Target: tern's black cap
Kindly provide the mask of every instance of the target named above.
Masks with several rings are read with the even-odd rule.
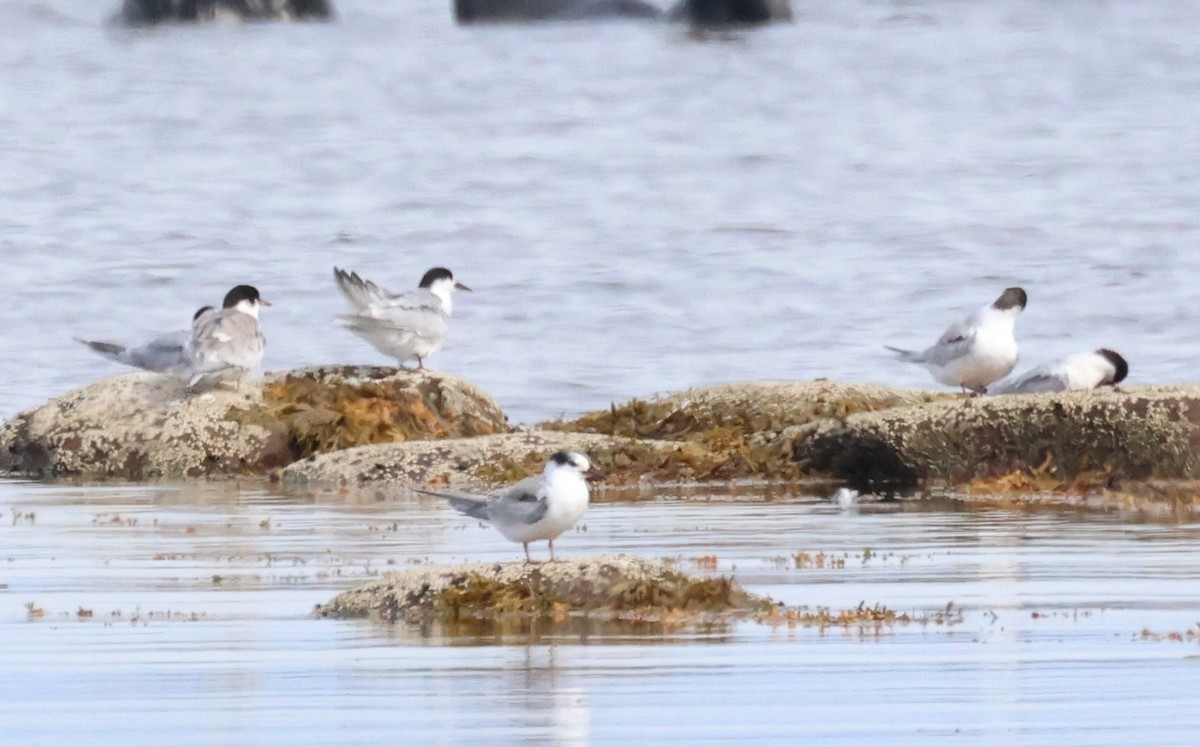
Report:
[[[1114,351],[1107,349],[1100,349],[1095,352],[1105,358],[1114,366],[1115,372],[1112,380],[1107,383],[1115,384],[1119,383],[1127,377],[1129,371],[1129,367],[1127,362],[1121,355]]]
[[[242,301],[251,301],[258,302],[262,300],[258,289],[253,286],[247,285],[238,285],[229,291],[226,295],[223,301],[223,308],[232,308]]]
[[[419,288],[429,288],[435,281],[443,279],[453,280],[453,275],[451,271],[442,267],[436,267],[428,270],[422,278],[419,284]]]
[[[996,300],[991,306],[999,310],[1007,310],[1015,308],[1024,309],[1027,303],[1027,295],[1023,288],[1017,287],[1010,287],[1005,290]]]

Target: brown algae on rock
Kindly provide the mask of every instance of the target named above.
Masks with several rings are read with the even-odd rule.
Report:
[[[806,472],[793,458],[794,428],[820,421],[844,418],[854,414],[943,399],[949,395],[863,384],[848,384],[819,379],[805,382],[728,384],[691,390],[650,401],[637,399],[571,420],[542,424],[543,428],[572,432],[605,434],[633,438],[677,441],[685,445],[666,460],[659,451],[643,455],[631,450],[609,460],[659,481],[679,481],[744,478],[767,479],[798,479]]]
[[[775,606],[770,600],[746,592],[729,577],[693,577],[676,570],[668,562],[621,555],[606,555],[536,564],[521,562],[467,564],[449,567],[417,568],[395,573],[343,593],[316,609],[317,616],[339,618],[369,618],[383,622],[455,622],[463,620],[491,620],[509,617],[545,617],[585,616],[606,619],[648,620],[662,617],[769,614]]]
[[[257,425],[282,435],[294,461],[314,454],[369,444],[424,439],[447,439],[510,432],[506,416],[489,396],[464,380],[424,370],[413,371],[382,367],[337,366],[303,369],[274,376],[264,382],[261,402],[248,407],[231,406],[226,418],[239,423]]]

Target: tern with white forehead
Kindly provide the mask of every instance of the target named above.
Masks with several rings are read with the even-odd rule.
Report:
[[[1117,352],[1103,348],[1098,350],[1073,354],[1057,361],[1041,365],[1009,381],[1003,381],[988,388],[988,394],[1009,394],[1064,391],[1071,390],[1088,390],[1104,386],[1114,386],[1124,380],[1129,373],[1128,362]]]
[[[1015,320],[1027,304],[1027,293],[1019,287],[1007,288],[993,303],[949,327],[934,345],[921,352],[905,350],[888,346],[902,361],[920,364],[930,371],[934,378],[942,384],[959,387],[977,394],[985,392],[988,386],[1011,373],[1018,361],[1018,346],[1014,336]]]
[[[362,278],[356,273],[334,268],[335,281],[355,313],[339,316],[345,327],[368,342],[381,353],[396,360],[401,369],[407,361],[416,360],[418,370],[424,368],[424,359],[442,349],[453,311],[452,295],[454,290],[472,291],[469,287],[455,281],[453,274],[447,268],[435,267],[426,272],[416,289],[395,295],[373,282]]]
[[[588,479],[598,477],[587,457],[577,452],[559,451],[550,458],[541,474],[527,478],[500,492],[486,496],[469,494],[417,490],[422,493],[446,498],[453,508],[467,515],[491,523],[506,539],[523,544],[527,561],[531,562],[529,551],[529,542],[545,540],[549,543],[550,559],[555,560],[553,540],[580,521],[589,504]]]
[[[242,376],[261,365],[265,347],[265,338],[259,324],[260,307],[270,305],[254,286],[240,285],[230,290],[224,298],[222,309],[198,312],[193,321],[193,327],[188,353],[188,364],[185,370],[188,391],[232,380],[239,389]]]

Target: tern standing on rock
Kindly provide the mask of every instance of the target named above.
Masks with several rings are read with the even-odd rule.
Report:
[[[988,385],[1005,377],[1015,368],[1018,360],[1018,347],[1014,334],[1015,320],[1027,304],[1027,294],[1021,287],[1007,289],[991,304],[949,327],[935,344],[922,352],[909,351],[888,346],[903,361],[921,364],[929,370],[938,382],[980,394],[985,392]]]
[[[195,390],[199,386],[231,381],[239,388],[242,376],[260,365],[264,354],[265,338],[259,325],[259,312],[261,307],[270,305],[252,285],[238,285],[225,295],[222,310],[200,310],[194,318],[186,369],[188,390]]]
[[[551,561],[555,559],[553,540],[575,525],[584,514],[589,504],[589,488],[587,480],[598,476],[587,457],[577,452],[559,451],[552,456],[541,474],[524,479],[504,491],[488,496],[418,490],[419,492],[448,499],[452,507],[467,515],[490,523],[511,541],[523,543],[527,562],[532,562],[529,552],[529,542],[548,540]]]
[[[355,312],[340,317],[345,327],[368,342],[380,352],[397,360],[399,367],[405,368],[405,361],[416,360],[418,369],[424,369],[423,359],[442,349],[453,311],[452,293],[456,290],[471,291],[468,287],[456,281],[448,269],[437,267],[428,270],[422,278],[417,289],[395,295],[373,282],[335,267],[334,276],[339,288]]]
[[[1039,366],[1010,381],[1001,382],[988,388],[988,394],[1008,394],[1064,391],[1069,390],[1088,390],[1108,385],[1116,385],[1125,379],[1129,370],[1128,363],[1120,354],[1108,349],[1100,349],[1093,352],[1076,353],[1060,360]]]

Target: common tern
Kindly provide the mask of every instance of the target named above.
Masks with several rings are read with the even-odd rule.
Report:
[[[185,368],[189,360],[188,350],[192,336],[191,330],[180,330],[175,332],[161,335],[142,345],[133,347],[114,342],[74,339],[107,359],[126,365],[150,371],[165,373],[176,372]],[[212,306],[203,306],[193,317],[193,321],[202,315],[212,310]]]
[[[337,285],[355,312],[340,317],[345,327],[368,342],[383,354],[396,359],[401,368],[407,360],[415,360],[419,369],[424,369],[423,359],[442,349],[451,318],[453,306],[452,294],[454,290],[472,291],[469,287],[455,281],[449,269],[438,267],[428,270],[422,278],[417,289],[395,294],[353,272],[347,272],[335,267],[334,274]]]
[[[419,492],[446,498],[453,508],[467,515],[490,523],[508,540],[522,543],[527,561],[532,562],[529,552],[529,542],[545,540],[549,543],[550,559],[555,560],[553,540],[580,520],[589,505],[588,478],[596,476],[587,457],[577,452],[559,451],[550,458],[541,474],[523,479],[507,489],[488,496],[419,490]]]
[[[929,370],[937,381],[946,385],[960,387],[978,394],[985,392],[988,385],[1005,377],[1014,369],[1018,360],[1018,346],[1014,336],[1015,319],[1027,304],[1027,293],[1018,286],[1005,290],[994,302],[949,327],[934,345],[921,352],[910,351],[887,346],[903,361],[921,364]]]
[[[240,386],[241,377],[261,364],[265,346],[265,338],[259,325],[259,312],[261,307],[270,305],[252,285],[238,285],[229,291],[224,298],[222,309],[198,312],[193,321],[193,328],[188,350],[187,387],[191,391],[202,385],[231,381]]]
[[[1068,390],[1087,390],[1107,385],[1114,385],[1124,380],[1128,374],[1129,369],[1127,361],[1119,354],[1109,349],[1100,349],[1093,351],[1073,354],[1057,361],[1041,365],[1009,381],[1003,381],[988,388],[988,394],[1007,394],[1063,391]]]

